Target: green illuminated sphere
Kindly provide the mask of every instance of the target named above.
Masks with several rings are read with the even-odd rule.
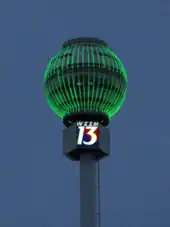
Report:
[[[110,120],[120,109],[124,101],[127,90],[127,74],[120,60],[108,46],[104,41],[94,38],[75,38],[64,43],[62,48],[50,61],[46,69],[44,79],[44,85],[45,93],[48,103],[51,108],[59,117],[64,118],[73,114],[83,113],[87,114],[90,113],[102,114]]]

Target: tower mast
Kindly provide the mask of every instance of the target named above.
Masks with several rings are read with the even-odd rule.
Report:
[[[97,202],[96,200],[97,196],[96,187],[96,162],[91,154],[86,153],[88,154],[84,154],[80,155],[80,227],[96,227],[96,214],[97,212],[96,207]]]
[[[109,156],[109,143],[109,130],[107,127],[111,119],[119,110],[124,102],[127,90],[127,75],[123,65],[120,60],[104,41],[96,38],[85,37],[81,37],[66,41],[61,50],[50,61],[45,72],[44,83],[45,94],[49,105],[54,112],[62,119],[65,126],[63,133],[63,154],[72,160],[80,162],[80,227],[97,227],[97,221],[96,217],[97,211],[97,194],[96,163],[103,158]]]
[[[78,122],[74,124],[74,123],[63,131],[63,151],[66,156],[72,160],[76,160],[80,162],[80,227],[97,227],[97,183],[97,167],[97,162],[102,158],[109,155],[109,132],[108,128],[104,126],[101,122],[95,122],[90,119],[96,113],[87,113],[86,117],[89,117],[88,121],[83,120]],[[90,140],[88,137],[88,143],[86,137],[91,134]],[[95,119],[100,118],[97,113]],[[91,145],[84,144],[83,141],[88,144],[91,143]],[[83,137],[81,132],[83,129]],[[82,136],[82,140],[80,139]]]

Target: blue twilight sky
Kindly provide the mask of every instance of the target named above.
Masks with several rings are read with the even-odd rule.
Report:
[[[121,0],[117,1],[109,0],[88,0],[84,1],[78,0],[29,0],[0,0],[0,68],[1,72],[0,95],[1,108],[0,113],[0,227],[79,227],[79,171],[78,164],[71,162],[62,156],[62,122],[51,112],[46,103],[43,92],[43,74],[49,58],[53,56],[60,48],[64,40],[77,36],[96,36],[105,40],[109,45],[121,58],[128,72],[129,84],[128,97],[122,110],[111,122],[111,131],[112,135],[111,146],[112,156],[101,163],[102,201],[102,227],[170,227],[170,133],[169,118],[170,114],[169,97],[170,77],[169,73],[170,61],[170,0]]]

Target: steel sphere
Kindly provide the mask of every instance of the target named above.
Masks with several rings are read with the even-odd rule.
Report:
[[[127,75],[123,65],[120,60],[104,41],[94,38],[75,38],[64,43],[62,48],[50,61],[46,69],[44,79],[44,87],[45,93],[48,103],[51,108],[58,116],[62,118],[69,114],[76,112],[86,112],[90,111],[103,113],[107,115],[109,119],[119,111],[124,101],[127,90]]]

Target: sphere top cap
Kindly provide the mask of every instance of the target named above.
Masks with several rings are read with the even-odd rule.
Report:
[[[106,42],[100,39],[93,37],[77,37],[77,38],[66,40],[68,41],[64,42],[63,47],[64,48],[70,45],[79,44],[79,43],[92,44],[96,44],[101,45],[105,47],[106,47],[108,46]]]

